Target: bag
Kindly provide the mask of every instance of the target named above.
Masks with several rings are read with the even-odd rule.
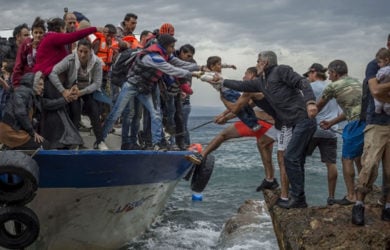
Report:
[[[151,93],[152,93],[153,87],[151,84],[143,81],[139,81],[141,82],[133,83],[131,83],[135,86],[136,86],[138,93],[141,94],[147,95]]]
[[[123,83],[127,80],[128,73],[136,58],[136,55],[141,51],[143,50],[140,49],[127,49],[119,53],[112,65],[111,72],[111,83],[119,87],[122,87]]]

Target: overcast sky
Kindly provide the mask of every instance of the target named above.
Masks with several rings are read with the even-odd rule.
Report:
[[[314,61],[327,66],[330,61],[341,58],[349,65],[349,75],[363,80],[365,65],[372,59],[379,48],[386,45],[387,36],[390,32],[389,0],[329,0],[325,1],[289,0],[218,0],[211,1],[199,0],[150,0],[132,1],[128,0],[92,1],[71,0],[67,1],[39,0],[1,0],[1,16],[0,29],[13,28],[17,25],[25,22],[30,26],[37,15],[43,18],[62,17],[64,7],[81,12],[87,16],[95,26],[103,26],[108,23],[118,25],[128,11],[138,14],[137,34],[145,29],[152,30],[159,27],[163,22],[171,22],[175,27],[178,48],[185,43],[190,43],[196,47],[195,58],[199,64],[205,64],[208,56],[217,55],[222,57],[223,62],[236,65],[238,70],[226,69],[222,71],[225,78],[241,79],[245,68],[256,65],[257,55],[261,50],[272,50],[277,53],[279,64],[288,64],[302,75]],[[192,105],[211,106],[222,106],[214,89],[206,83],[194,81],[193,87],[195,92],[192,98]]]

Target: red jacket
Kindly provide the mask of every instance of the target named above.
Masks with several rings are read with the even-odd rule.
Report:
[[[32,38],[27,38],[19,47],[17,53],[15,61],[15,65],[13,69],[12,82],[12,83],[14,87],[18,87],[20,84],[20,80],[22,76],[26,73],[29,73],[33,71],[33,69],[35,62],[35,56],[33,55]]]
[[[93,33],[97,31],[96,27],[90,27],[88,28],[69,33],[47,32],[40,43],[37,51],[36,58],[36,63],[34,67],[33,72],[41,71],[47,77],[51,72],[53,67],[64,58],[68,55],[65,45],[70,44],[79,40],[88,35]]]

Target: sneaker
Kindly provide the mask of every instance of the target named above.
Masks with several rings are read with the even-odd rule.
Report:
[[[285,201],[281,199],[276,203],[277,205],[278,206],[285,209],[296,208],[307,208],[308,206],[306,202],[306,200],[304,196],[299,198],[290,197],[288,201]]]
[[[383,208],[381,216],[381,219],[385,221],[390,221],[390,208]]]
[[[171,151],[180,151],[180,148],[175,144],[171,145],[168,145],[168,150]]]
[[[194,152],[193,153],[189,155],[185,155],[185,159],[189,160],[190,161],[194,164],[196,165],[200,165],[202,163],[203,157],[200,153]]]
[[[336,204],[336,200],[334,198],[328,197],[327,200],[327,205],[331,206],[335,204]]]
[[[279,185],[276,179],[274,178],[272,182],[270,182],[265,179],[262,181],[261,185],[256,188],[256,190],[257,192],[262,191],[265,189],[275,190],[276,189],[280,186]]]
[[[152,146],[153,147],[148,148],[149,150],[158,151],[165,151],[163,152],[167,151],[167,148],[165,147],[160,143],[157,143]]]
[[[354,205],[352,211],[352,224],[360,226],[363,226],[364,224],[364,206],[360,204],[358,205]]]
[[[344,196],[343,199],[339,200],[335,200],[335,203],[341,205],[351,205],[355,203],[355,202],[348,200],[346,196]]]
[[[109,149],[105,143],[104,142],[104,141],[99,142],[101,143],[95,142],[94,147],[94,149],[104,150],[108,150]]]
[[[256,125],[251,128],[253,132],[254,131],[255,132],[261,129],[262,126],[258,124]]]
[[[380,199],[377,200],[377,204],[381,206],[385,206],[384,205],[386,202],[386,197],[382,195]]]

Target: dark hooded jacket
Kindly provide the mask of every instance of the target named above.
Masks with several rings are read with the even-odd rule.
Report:
[[[40,103],[36,98],[33,90],[34,74],[32,73],[27,73],[21,78],[20,83],[20,87],[16,88],[11,94],[11,96],[4,109],[2,121],[10,126],[15,130],[22,130],[26,131],[29,135],[33,137],[36,128],[33,127],[31,112],[36,113],[35,111],[40,111]]]
[[[67,111],[68,104],[61,94],[48,79],[47,81],[46,79],[44,87],[44,94],[42,100],[43,116],[41,125],[42,131],[41,135],[50,142],[50,148],[55,149],[70,148],[76,145],[82,145],[83,141],[77,129],[71,120]]]

